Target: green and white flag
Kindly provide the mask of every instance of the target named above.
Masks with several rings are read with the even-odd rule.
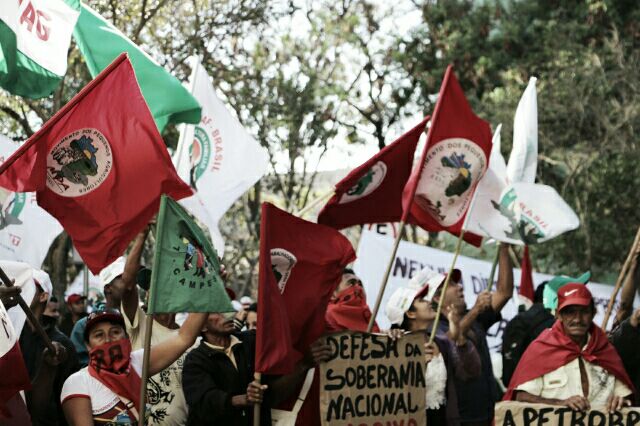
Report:
[[[200,122],[201,114],[201,108],[198,102],[181,83],[178,79],[168,72],[144,51],[130,40],[114,26],[91,8],[83,4],[81,14],[73,34],[76,41],[84,57],[90,72],[93,78],[99,73],[123,52],[127,52],[134,69],[141,90],[160,132],[169,123],[189,123],[196,124]]]
[[[80,0],[2,0],[0,7],[0,86],[12,94],[29,98],[36,99],[48,96],[54,91],[66,72],[67,66],[67,56],[72,32],[80,12]]]
[[[184,312],[235,312],[224,286],[219,271],[220,264],[215,249],[202,231],[179,204],[168,196],[163,194],[158,217],[154,261],[152,272],[149,305],[149,313]]]

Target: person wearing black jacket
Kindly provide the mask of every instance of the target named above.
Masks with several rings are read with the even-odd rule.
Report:
[[[625,369],[632,381],[636,390],[640,389],[640,330],[639,326],[640,320],[640,308],[637,308],[630,317],[625,320],[610,334],[609,339],[616,349],[622,360]]]
[[[234,335],[235,330],[232,316],[212,312],[208,317],[203,330],[201,344],[187,355],[182,374],[183,389],[189,409],[187,425],[221,425],[248,426],[252,424],[253,408],[254,403],[261,403],[267,386],[254,381],[255,332],[251,331]],[[261,412],[261,423],[266,425],[271,424],[270,410],[265,406]]]

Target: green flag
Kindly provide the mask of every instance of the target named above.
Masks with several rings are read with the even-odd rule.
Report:
[[[219,274],[219,263],[217,254],[212,245],[203,232],[180,205],[168,196],[163,194],[158,217],[154,261],[151,279],[150,296],[148,310],[150,314],[161,312],[233,312],[234,310]]]
[[[73,33],[76,41],[87,63],[90,72],[93,78],[123,52],[127,52],[133,65],[140,88],[160,132],[162,132],[167,123],[189,123],[196,124],[200,122],[201,110],[199,103],[179,81],[103,17],[83,3],[81,13]]]

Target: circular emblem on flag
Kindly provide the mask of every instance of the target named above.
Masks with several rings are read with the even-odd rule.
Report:
[[[543,220],[540,214],[529,207],[521,200],[513,187],[508,187],[501,196],[499,204],[495,203],[494,206],[499,212],[504,217],[509,221],[509,228],[504,230],[506,237],[516,240],[520,240],[528,245],[535,244],[547,236],[541,225]]]
[[[113,167],[113,160],[111,148],[107,140],[101,132],[94,128],[83,128],[70,133],[60,140],[50,151],[47,157],[47,187],[56,194],[67,197],[75,197],[84,195],[98,188],[107,178]]]
[[[387,168],[386,164],[382,161],[378,161],[359,179],[357,183],[344,193],[340,199],[339,203],[342,204],[350,202],[364,197],[370,194],[380,186],[386,176]]]
[[[464,215],[471,201],[473,189],[487,168],[487,160],[484,151],[475,143],[467,139],[461,138],[450,138],[441,141],[432,146],[427,153],[425,162],[416,192],[415,202],[421,208],[427,212],[442,226],[451,226],[458,222]]]
[[[290,276],[291,272],[297,261],[297,258],[290,252],[281,248],[275,248],[270,250],[271,258],[271,262],[272,270],[277,281],[280,292],[283,293],[287,282]]]
[[[211,142],[206,130],[198,126],[194,130],[194,138],[189,149],[190,159],[190,186],[195,189],[197,182],[207,169],[210,160],[211,152]]]
[[[0,230],[5,228],[10,225],[20,225],[22,222],[19,217],[26,204],[26,194],[13,192],[0,188]]]

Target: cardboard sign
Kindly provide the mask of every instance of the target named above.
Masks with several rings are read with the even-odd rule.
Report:
[[[384,335],[353,332],[343,332],[327,336],[327,341],[333,350],[329,361],[320,365],[320,406],[322,425],[341,426],[383,426],[388,424],[407,426],[423,426],[426,422],[426,395],[424,348],[425,336],[423,332],[409,334],[395,341]]]
[[[525,403],[508,401],[496,404],[495,415],[495,426],[535,426],[539,425],[552,426],[631,426],[635,425],[640,426],[640,408],[625,408],[618,412],[608,413],[603,406],[583,412],[574,411],[567,407]]]

